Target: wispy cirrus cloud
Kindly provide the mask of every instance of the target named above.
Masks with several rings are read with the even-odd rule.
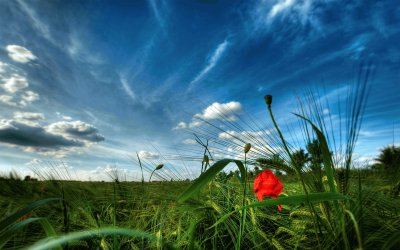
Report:
[[[193,80],[189,83],[188,92],[192,90],[195,86],[195,84],[201,80],[203,78],[215,67],[222,56],[225,52],[229,44],[228,40],[226,38],[222,43],[221,42],[213,52],[206,65],[196,76]]]
[[[249,31],[252,35],[261,33],[275,28],[275,22],[279,20],[285,20],[285,29],[287,29],[289,24],[302,27],[309,25],[317,30],[321,32],[323,31],[320,19],[321,8],[329,4],[334,1],[306,0],[302,0],[298,1],[294,0],[278,0],[271,4],[271,1],[257,1],[249,13],[250,27]]]
[[[296,2],[295,0],[281,0],[274,4],[268,14],[268,19],[272,19],[279,14],[284,12],[290,9]],[[307,2],[311,2],[309,1],[304,1]]]
[[[164,29],[166,25],[166,18],[165,16],[167,12],[167,5],[165,1],[161,0],[148,0],[151,9],[160,27]]]
[[[30,6],[29,5],[27,1],[18,0],[16,1],[19,5],[21,10],[24,12],[25,16],[29,18],[30,20],[31,25],[38,31],[38,33],[46,39],[54,44],[58,44],[56,42],[51,35],[50,29],[49,25],[42,21],[39,14],[37,13],[35,9]]]
[[[137,99],[135,94],[129,85],[128,81],[126,79],[122,78],[120,80],[122,88],[126,94],[130,97],[132,101],[136,101]]]

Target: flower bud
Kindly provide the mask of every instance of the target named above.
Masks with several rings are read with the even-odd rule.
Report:
[[[251,144],[249,143],[247,143],[244,148],[244,153],[246,154],[250,151],[251,147]]]
[[[163,168],[164,164],[161,164],[157,165],[157,166],[155,170],[161,170],[159,169]]]
[[[272,95],[265,95],[264,97],[265,101],[268,106],[269,108],[272,103]]]

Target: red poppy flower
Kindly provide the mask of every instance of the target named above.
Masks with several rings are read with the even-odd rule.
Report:
[[[283,189],[283,185],[277,177],[270,170],[266,170],[262,172],[255,178],[254,183],[254,191],[259,201],[263,201],[264,196],[268,196],[272,198],[277,198],[282,191]],[[278,205],[278,210],[281,211],[282,209],[281,205]]]

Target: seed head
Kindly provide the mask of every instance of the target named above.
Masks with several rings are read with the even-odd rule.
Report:
[[[249,152],[251,148],[251,144],[250,143],[246,143],[248,144],[245,144],[244,151],[245,155],[246,154]]]
[[[269,108],[272,103],[272,95],[265,95],[264,97],[265,101],[268,106]]]

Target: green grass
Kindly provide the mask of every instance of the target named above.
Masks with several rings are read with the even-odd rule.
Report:
[[[8,229],[17,227],[4,245],[4,249],[17,249],[22,247],[31,246],[35,249],[44,249],[44,239],[51,237],[57,240],[47,243],[56,246],[69,241],[68,249],[84,248],[117,249],[127,248],[131,249],[179,248],[219,249],[223,248],[230,249],[235,247],[240,225],[240,215],[242,200],[242,186],[234,176],[225,183],[214,181],[209,183],[197,194],[186,202],[178,203],[177,199],[193,183],[185,182],[155,182],[142,184],[138,182],[122,182],[118,184],[107,182],[84,182],[58,181],[58,185],[50,181],[40,182],[20,182],[19,194],[13,193],[8,195],[4,193],[0,196],[0,218],[12,218],[4,221]],[[271,249],[288,249],[292,248],[311,249],[318,243],[314,235],[311,214],[305,203],[304,194],[300,182],[292,177],[281,177],[285,187],[281,200],[267,200],[263,203],[259,203],[251,191],[246,195],[247,205],[246,223],[240,248]],[[348,203],[345,215],[351,212],[354,218],[348,218],[346,230],[355,231],[354,222],[358,227],[359,236],[365,249],[379,248],[386,246],[394,248],[398,243],[392,235],[400,229],[399,200],[388,196],[385,192],[387,186],[384,181],[375,179],[373,173],[363,177],[362,195],[363,221],[358,220],[359,204],[354,203],[359,195],[357,186],[351,186],[349,193],[350,200],[341,202]],[[330,235],[335,233],[324,220],[321,203],[312,203],[322,226],[321,245],[325,248],[341,248],[335,238]],[[60,200],[60,185],[65,193],[70,228],[68,236],[54,238],[55,235],[65,235],[63,223],[63,206]],[[350,247],[357,248],[360,240],[355,233],[353,238],[348,239]],[[51,227],[46,229],[39,221],[45,219]],[[283,212],[277,212],[275,204],[283,204]],[[116,185],[115,203],[110,199]],[[1,187],[8,180],[0,180]],[[355,182],[356,178],[355,172],[351,180]],[[45,192],[40,191],[43,186],[47,187]],[[250,178],[248,190],[252,190]],[[50,197],[58,197],[58,199],[47,199]],[[0,231],[0,240],[4,231]],[[113,230],[114,223],[118,229]],[[314,199],[311,193],[310,200]]]
[[[247,132],[242,138],[232,135],[235,141],[218,141],[220,127],[205,121],[210,127],[198,132],[205,138],[195,135],[196,139],[204,148],[201,174],[195,181],[133,182],[120,182],[118,172],[114,173],[115,182],[93,182],[59,181],[45,174],[47,181],[22,181],[14,172],[0,181],[0,248],[9,249],[168,249],[374,249],[400,249],[400,200],[397,192],[393,192],[393,183],[399,183],[392,177],[371,169],[356,170],[353,155],[365,105],[367,88],[365,79],[361,76],[347,100],[344,137],[337,140],[328,132],[322,112],[322,107],[313,94],[301,101],[297,117],[303,131],[303,145],[318,150],[312,152],[307,149],[312,156],[310,161],[299,162],[299,150],[288,142],[284,133],[277,124],[272,111],[272,96],[265,97],[274,132],[267,134],[268,138],[260,139]],[[248,165],[255,164],[260,157],[265,167],[279,171],[284,170],[289,174],[279,176],[284,186],[284,192],[277,198],[258,201],[253,192],[252,184],[256,170],[252,172]],[[208,141],[215,142],[224,148],[232,146],[241,149],[230,159],[213,159],[213,152],[222,153]],[[138,158],[140,169],[149,170],[156,175],[163,165],[156,168],[148,166]],[[234,163],[237,168],[236,172],[228,175],[223,172],[229,163]],[[225,128],[246,131],[241,125],[227,122]],[[252,144],[252,149],[242,152],[247,143]],[[257,125],[255,121],[242,120],[246,124]],[[277,209],[277,204],[283,205],[282,212]],[[237,159],[237,155],[243,156],[242,160]],[[308,107],[301,103],[308,102]]]

